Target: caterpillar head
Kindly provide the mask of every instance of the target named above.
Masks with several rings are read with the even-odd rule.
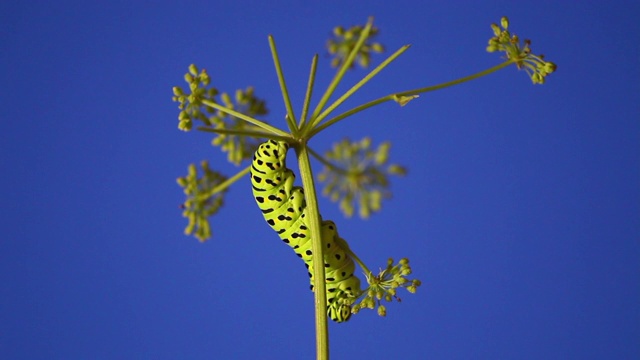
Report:
[[[351,306],[346,304],[341,303],[337,301],[328,306],[328,316],[334,321],[339,322],[343,322],[348,321],[351,315]]]

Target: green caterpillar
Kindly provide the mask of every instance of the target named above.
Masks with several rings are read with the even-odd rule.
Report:
[[[293,186],[295,177],[294,173],[286,167],[286,154],[289,148],[288,143],[270,140],[260,145],[253,158],[251,173],[251,179],[254,197],[267,222],[304,262],[311,280],[311,288],[313,292],[313,264],[314,258],[312,252],[310,234],[305,217],[307,213],[306,203],[302,187]],[[360,281],[354,274],[355,264],[353,260],[343,249],[349,249],[346,241],[340,238],[337,232],[336,225],[331,221],[322,221],[321,227],[327,294],[327,312],[329,317],[336,322],[345,322],[351,317],[351,304],[361,292]]]

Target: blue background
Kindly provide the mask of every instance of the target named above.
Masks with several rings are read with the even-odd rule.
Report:
[[[171,86],[184,84],[182,77],[191,62],[207,69],[215,86],[227,92],[253,84],[257,95],[268,101],[270,123],[284,128],[284,111],[266,37],[274,34],[296,110],[301,107],[311,56],[321,53],[316,94],[320,94],[332,75],[324,45],[333,26],[361,24],[372,14],[388,53],[410,42],[413,47],[359,92],[344,109],[392,92],[426,86],[468,75],[499,63],[501,56],[484,52],[492,22],[509,15],[512,30],[560,66],[544,86],[533,86],[525,73],[511,68],[473,82],[426,95],[402,108],[390,103],[352,117],[313,139],[312,146],[320,152],[345,136],[393,141],[392,160],[410,167],[409,176],[393,181],[394,197],[371,220],[345,219],[326,198],[320,203],[324,217],[337,220],[341,234],[372,269],[383,265],[388,257],[410,256],[415,275],[424,282],[418,293],[389,306],[386,319],[370,311],[357,315],[348,324],[330,324],[332,359],[635,359],[640,358],[640,28],[640,5],[634,1],[598,2],[510,1],[384,2],[292,1],[158,2],[4,1],[0,6],[0,167],[2,174],[0,198],[0,359],[293,359],[314,357],[313,300],[302,263],[274,235],[255,208],[246,178],[231,188],[224,211],[212,220],[215,238],[203,244],[182,234],[185,222],[178,207],[184,198],[174,179],[187,173],[187,164],[205,159],[229,175],[236,171],[210,143],[210,134],[177,131],[177,105],[171,101]],[[361,70],[348,74],[342,91],[366,73]]]

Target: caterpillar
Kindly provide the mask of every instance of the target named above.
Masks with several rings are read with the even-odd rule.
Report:
[[[312,292],[314,278],[312,244],[306,219],[307,209],[303,188],[293,185],[295,178],[294,173],[286,167],[286,156],[289,146],[286,142],[270,140],[259,146],[253,157],[251,172],[251,182],[255,199],[266,221],[278,234],[282,241],[289,245],[304,262],[309,274]],[[361,292],[360,281],[354,274],[355,264],[353,260],[345,251],[348,247],[346,241],[339,237],[335,223],[328,221],[321,221],[321,230],[327,294],[327,314],[333,321],[342,322],[349,320],[351,313],[351,304]]]

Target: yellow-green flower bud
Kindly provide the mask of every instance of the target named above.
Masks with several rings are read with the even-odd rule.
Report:
[[[183,90],[178,86],[174,86],[172,89],[175,96],[180,96],[184,95]]]
[[[508,18],[505,16],[501,18],[501,26],[506,30],[508,29],[509,23]]]
[[[381,204],[383,197],[383,195],[381,191],[377,190],[371,192],[370,197],[370,208],[374,211],[379,211],[381,208]]]
[[[191,64],[188,69],[191,74],[195,76],[198,74],[198,69],[196,65],[195,64]]]
[[[210,80],[210,77],[206,71],[206,70],[203,69],[200,74],[200,78],[202,82],[206,85],[208,85]]]
[[[532,80],[534,84],[543,84],[544,82],[544,77],[543,77],[538,73],[534,73],[531,77]]]
[[[188,168],[188,176],[195,179],[197,175],[197,169],[195,165],[196,164],[190,164]]]
[[[395,164],[391,164],[387,169],[387,171],[391,174],[402,176],[406,175],[407,174],[407,170],[405,167]]]
[[[498,25],[494,24],[491,24],[491,27],[495,36],[499,36],[501,34],[501,30]]]
[[[553,73],[557,68],[557,67],[554,63],[550,62],[545,62],[544,64],[544,68],[547,73]]]
[[[376,308],[375,307],[375,303],[373,299],[372,298],[368,298],[367,304],[367,308],[372,309]]]
[[[222,101],[225,103],[226,107],[233,109],[233,104],[231,98],[228,93],[224,92],[226,93],[222,93],[220,97],[221,97]]]
[[[191,119],[187,119],[179,121],[178,128],[179,130],[184,131],[190,131],[192,128],[192,122],[189,120]]]
[[[371,48],[373,52],[381,53],[384,52],[384,46],[382,44],[378,43],[373,43],[375,44],[372,44]]]
[[[364,219],[366,219],[370,216],[370,212],[371,213],[369,209],[368,204],[365,203],[364,204],[362,200],[360,205],[359,212],[359,216]]]
[[[379,316],[384,317],[386,316],[386,307],[384,305],[380,305],[377,310]]]
[[[358,61],[360,65],[364,68],[366,68],[369,66],[370,62],[370,56],[366,53],[362,53],[359,58]]]
[[[352,31],[348,31],[344,33],[344,39],[348,41],[352,40],[354,37],[354,32]]]

